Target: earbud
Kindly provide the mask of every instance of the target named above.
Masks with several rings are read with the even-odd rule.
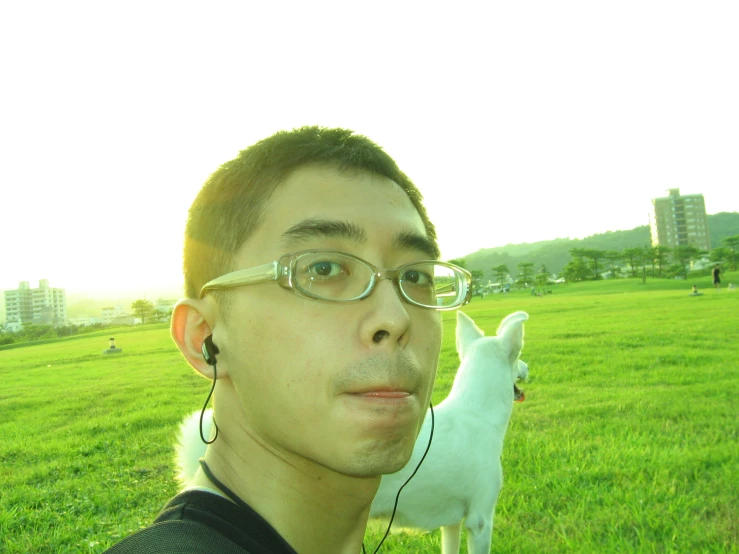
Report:
[[[208,335],[210,336],[206,337],[201,347],[202,354],[204,359],[208,365],[216,365],[217,362],[216,355],[220,353],[218,347],[214,344],[212,339],[212,335]]]
[[[217,438],[219,430],[214,416],[213,419],[213,424],[215,428],[215,436],[209,441],[205,439],[203,431],[203,423],[204,413],[208,403],[214,391],[217,379],[217,374],[216,363],[217,365],[216,354],[220,353],[219,349],[213,342],[212,335],[208,335],[205,339],[201,346],[201,350],[203,357],[207,364],[213,366],[213,383],[200,415],[200,419],[199,428],[201,440],[207,445],[212,444]]]

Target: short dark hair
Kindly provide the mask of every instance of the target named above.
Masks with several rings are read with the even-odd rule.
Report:
[[[413,183],[398,167],[396,163],[382,148],[366,137],[345,129],[308,126],[288,131],[281,131],[241,151],[236,158],[220,166],[206,181],[190,208],[185,233],[184,261],[185,293],[188,298],[197,298],[204,283],[237,268],[232,267],[234,256],[261,223],[265,205],[278,185],[282,182],[297,168],[311,164],[335,166],[340,170],[354,169],[382,175],[396,182],[406,193],[422,219],[429,239],[436,244],[436,232],[426,213],[421,194]]]

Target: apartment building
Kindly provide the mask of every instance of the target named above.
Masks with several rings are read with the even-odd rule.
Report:
[[[652,199],[653,208],[650,214],[650,226],[652,246],[660,245],[673,248],[679,245],[691,245],[703,250],[711,250],[710,239],[707,223],[704,198],[702,194],[680,195],[679,188],[668,189],[668,197]]]
[[[128,316],[128,315],[122,306],[118,305],[114,307],[106,307],[102,308],[102,323],[105,325],[110,325],[116,320],[120,318],[124,318]]]
[[[154,307],[155,311],[165,313],[170,313],[173,311],[174,307],[178,300],[170,299],[166,299],[160,298],[156,300]]]
[[[31,289],[28,281],[21,282],[18,289],[4,291],[6,318],[6,329],[13,332],[18,331],[27,323],[58,326],[64,326],[67,317],[65,289],[51,288],[47,279],[40,279],[38,288]]]

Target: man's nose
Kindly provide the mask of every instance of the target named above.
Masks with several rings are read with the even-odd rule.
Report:
[[[370,308],[367,312],[361,324],[361,340],[368,346],[376,346],[385,344],[392,345],[397,344],[404,346],[407,341],[408,332],[410,325],[410,316],[408,310],[408,305],[402,297],[397,285],[390,278],[383,278],[376,285],[371,295],[365,300]]]

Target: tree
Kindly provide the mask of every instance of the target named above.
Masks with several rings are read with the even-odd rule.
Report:
[[[540,269],[539,273],[535,277],[536,285],[539,287],[545,287],[549,282],[550,278],[550,274],[545,264],[542,263]]]
[[[519,283],[526,285],[527,283],[531,281],[531,277],[533,276],[533,271],[534,263],[530,262],[521,262],[517,264],[519,271]]]
[[[569,250],[570,254],[573,258],[577,258],[582,259],[587,256],[585,254],[586,249],[584,248],[573,248]]]
[[[580,257],[574,257],[563,267],[562,274],[567,282],[578,282],[587,279],[590,274],[590,270],[588,267],[586,262]]]
[[[598,261],[605,257],[605,251],[596,249],[584,248],[586,249],[579,249],[581,252],[581,256],[587,258],[591,259],[592,277],[593,280],[597,280],[600,278]]]
[[[141,319],[142,323],[145,323],[146,318],[152,314],[154,310],[154,306],[152,302],[145,299],[140,299],[135,301],[131,304],[131,308],[135,315]]]
[[[619,268],[615,263],[623,259],[623,253],[613,250],[609,250],[604,252],[604,257],[609,263],[609,268],[611,272],[613,278],[617,278],[619,273]]]
[[[730,263],[731,259],[732,253],[730,249],[726,247],[718,247],[710,251],[709,256],[710,261],[715,264],[719,264]]]
[[[501,285],[503,285],[507,278],[510,272],[506,264],[502,264],[493,268],[493,273],[495,276],[497,282]]]
[[[647,263],[654,260],[654,256],[653,247],[646,246],[641,249],[641,254],[638,260],[641,265],[642,281],[643,284],[646,284],[646,278],[647,274],[646,267]],[[654,270],[653,268],[652,276],[654,277]]]
[[[572,258],[562,269],[562,274],[567,282],[577,282],[587,279],[590,273],[589,269],[585,260],[585,249],[579,248],[574,248],[569,251]]]
[[[19,334],[23,339],[21,342],[31,341],[44,339],[55,338],[58,336],[56,331],[53,326],[46,324],[36,324],[28,322],[23,324],[22,329]]]
[[[690,263],[699,257],[703,253],[697,247],[690,245],[679,245],[672,251],[674,263],[672,267],[677,274],[687,278]],[[679,270],[678,266],[683,269]]]
[[[451,263],[460,267],[467,269],[466,261],[463,257],[458,259],[452,259],[447,262]]]
[[[739,235],[732,235],[722,239],[722,243],[731,251],[730,262],[732,271],[736,271],[737,267],[737,251],[739,251]]]
[[[173,310],[164,311],[155,309],[150,316],[150,321],[155,322],[170,321]]]
[[[636,247],[634,248],[630,248],[623,250],[622,254],[623,258],[628,264],[630,269],[631,277],[637,277],[638,269],[644,256],[644,249],[640,247]]]
[[[472,281],[472,288],[473,292],[478,292],[481,286],[481,282],[484,276],[484,272],[480,270],[470,270]]]
[[[657,272],[656,276],[661,278],[668,259],[668,255],[671,251],[671,249],[662,245],[657,245],[647,249],[649,252],[650,259],[652,266],[652,276],[655,277],[655,265]]]

